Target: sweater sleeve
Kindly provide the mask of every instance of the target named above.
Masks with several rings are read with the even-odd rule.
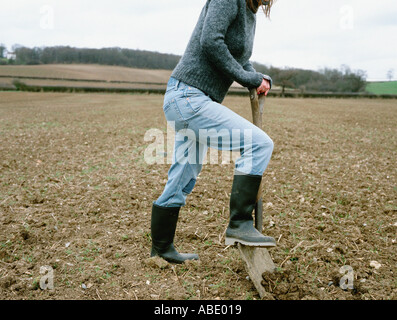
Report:
[[[243,67],[243,69],[249,72],[256,72],[256,71],[253,66],[251,62],[249,60]]]
[[[210,61],[227,76],[232,80],[237,82],[243,86],[249,88],[259,87],[262,83],[263,75],[251,70],[245,70],[231,54],[225,42],[225,36],[229,27],[238,14],[239,9],[238,4],[238,0],[212,0],[209,5],[201,36],[200,43],[205,54]]]
[[[256,72],[256,71],[251,62],[249,61],[243,66],[244,70],[252,72]],[[263,79],[264,79],[268,80],[270,84],[270,88],[272,88],[273,82],[272,78],[268,75],[262,74]]]

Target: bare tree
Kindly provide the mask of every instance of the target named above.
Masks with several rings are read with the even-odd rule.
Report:
[[[0,45],[0,58],[5,58],[6,47],[2,42]]]
[[[285,95],[285,90],[287,87],[290,88],[294,88],[295,86],[294,82],[293,81],[294,77],[296,77],[298,73],[297,70],[293,69],[283,69],[285,70],[281,70],[275,75],[275,79],[278,85],[282,87],[282,89],[281,96],[284,97]]]
[[[394,69],[389,69],[387,73],[387,79],[390,81],[392,81],[394,77]]]

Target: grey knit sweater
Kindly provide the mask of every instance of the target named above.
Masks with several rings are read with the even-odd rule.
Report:
[[[255,88],[260,86],[264,75],[255,71],[249,60],[252,54],[256,23],[256,15],[246,6],[246,0],[207,0],[184,54],[172,74],[173,77],[201,90],[220,104],[223,100],[234,80],[246,88]]]

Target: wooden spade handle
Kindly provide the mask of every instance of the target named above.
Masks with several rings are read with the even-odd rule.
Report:
[[[258,95],[255,88],[250,90],[250,97],[252,113],[253,120],[253,124],[261,129],[263,124],[263,116],[265,100],[265,95]],[[261,196],[263,188],[263,181],[262,181],[259,189],[257,197],[257,201],[254,212],[255,214],[255,227],[258,231],[262,232],[263,217],[263,202]]]
[[[253,124],[262,129],[263,119],[262,121],[263,116],[265,100],[265,95],[258,95],[256,89],[251,89],[250,92],[251,108],[252,110]]]

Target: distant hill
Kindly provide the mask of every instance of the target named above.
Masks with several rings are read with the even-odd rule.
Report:
[[[380,94],[388,94],[397,95],[397,81],[389,81],[385,82],[371,82],[367,84],[366,89],[367,92],[379,95]]]
[[[118,82],[133,82],[156,83],[167,83],[172,71],[170,70],[160,70],[146,69],[130,68],[119,66],[113,66],[89,64],[45,64],[41,65],[12,65],[0,66],[0,77],[5,78],[19,78],[45,79],[52,80],[56,79],[61,80],[68,80],[68,79],[84,81],[100,81],[105,82],[109,81]]]
[[[12,88],[13,84],[15,80],[30,86],[53,86],[74,87],[119,88],[131,89],[144,88],[156,89],[160,88],[164,89],[171,75],[172,70],[152,69],[143,69],[118,66],[113,66],[89,64],[41,64],[39,65],[6,65],[0,66],[0,88]],[[239,84],[234,83],[232,88],[244,90]]]

